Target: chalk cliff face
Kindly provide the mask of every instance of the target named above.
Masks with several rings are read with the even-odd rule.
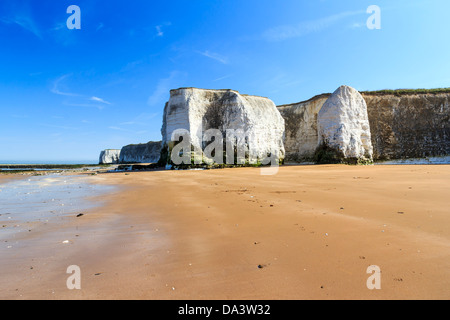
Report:
[[[450,93],[427,93],[417,94],[413,93],[403,94],[391,94],[369,93],[362,94],[367,104],[374,149],[374,159],[387,159],[418,158],[450,155]]]
[[[101,151],[99,159],[99,164],[118,164],[119,162],[120,154],[121,150],[113,149],[106,149],[108,150]]]
[[[156,163],[159,161],[161,150],[161,141],[157,142],[152,141],[145,144],[134,144],[123,147],[120,153],[120,158],[119,162],[123,164],[124,163]]]
[[[431,157],[450,155],[450,93],[416,93],[407,91],[402,93],[365,92],[361,94],[366,102],[374,160],[382,160]],[[286,122],[286,138],[285,142],[286,154],[286,161],[295,162],[312,161],[315,151],[321,142],[318,130],[318,115],[324,104],[331,94],[323,94],[307,101],[278,107]]]
[[[172,133],[178,129],[184,129],[190,132],[192,145],[203,150],[206,145],[202,135],[209,129],[217,129],[221,131],[225,141],[227,130],[241,130],[246,133],[245,145],[248,150],[248,155],[264,159],[268,154],[277,155],[280,160],[284,159],[284,146],[283,142],[285,126],[283,118],[273,102],[266,98],[254,96],[242,95],[238,91],[228,90],[210,90],[191,88],[183,88],[171,91],[170,99],[165,108],[162,131],[163,141],[163,146],[170,146]]]
[[[370,160],[389,160],[443,156],[450,156],[450,92],[444,90],[359,92],[349,86],[342,86],[332,94],[323,94],[303,102],[276,107],[272,101],[266,98],[244,95],[232,90],[212,90],[189,88],[171,90],[170,100],[166,104],[163,115],[162,142],[126,146],[121,150],[104,150],[100,156],[100,163],[156,163],[161,155],[168,154],[175,144],[171,140],[173,133],[180,129],[184,129],[190,132],[190,142],[195,149],[204,150],[208,144],[203,135],[208,129],[219,129],[225,142],[228,130],[241,130],[246,136],[244,143],[247,161],[260,160],[271,154],[289,162],[313,161],[320,150],[322,142],[339,151],[343,158]],[[159,164],[166,164],[164,155]]]
[[[319,145],[323,145],[336,151],[344,159],[367,160],[372,161],[373,149],[371,141],[371,135],[366,103],[364,99],[358,91],[348,86],[341,86],[328,98],[320,110],[317,118]]]
[[[286,155],[285,161],[289,162],[297,162],[310,161],[312,158],[318,146],[317,116],[325,101],[329,98],[330,94],[323,94],[314,97],[310,100],[298,103],[280,106],[278,108],[285,121],[285,139],[284,143]]]

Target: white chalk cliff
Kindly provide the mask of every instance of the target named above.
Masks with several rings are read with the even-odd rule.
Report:
[[[450,151],[449,132],[449,109],[450,93],[449,89],[427,90],[386,90],[360,93],[351,87],[341,86],[332,94],[326,93],[302,102],[275,107],[272,101],[266,98],[245,95],[233,90],[210,90],[191,88],[171,89],[170,100],[166,104],[163,115],[162,140],[160,165],[165,164],[171,148],[176,144],[171,142],[172,134],[179,129],[184,129],[190,132],[191,143],[195,148],[204,150],[207,144],[201,136],[207,129],[219,129],[225,135],[227,129],[244,130],[248,137],[246,142],[249,154],[260,158],[274,152],[280,159],[289,162],[308,162],[315,161],[319,163],[336,162],[347,159],[346,163],[368,163],[364,160],[378,160],[427,157],[448,155]],[[158,145],[148,151],[147,145],[131,145],[123,148],[122,162],[156,162]],[[104,150],[100,157],[100,163],[118,163],[120,150]]]
[[[363,97],[358,91],[348,86],[341,86],[329,97],[320,110],[318,114],[318,127],[319,145],[323,143],[328,147],[337,151],[345,159],[372,160],[373,154],[373,149],[371,141],[371,135],[366,103]]]
[[[211,90],[191,88],[183,88],[171,91],[170,99],[166,106],[164,111],[162,133],[164,146],[170,145],[173,132],[179,129],[184,129],[190,132],[191,138],[191,144],[195,147],[203,149],[205,145],[202,136],[207,129],[218,129],[225,135],[227,129],[243,130],[247,136],[246,146],[249,154],[258,158],[266,158],[268,154],[276,155],[279,160],[283,160],[285,152],[283,143],[285,127],[284,120],[274,103],[270,99],[262,97],[243,95],[233,90]]]
[[[112,149],[106,149],[108,150],[101,151],[99,159],[99,164],[117,164],[119,163],[120,155],[120,151],[122,150]]]
[[[121,149],[120,156],[120,163],[156,163],[159,161],[161,149],[161,142],[154,142],[152,141],[145,144],[133,144],[125,146]]]
[[[286,162],[298,162],[311,161],[318,146],[317,115],[324,104],[331,94],[322,94],[305,101],[297,103],[279,106],[277,107],[284,119],[286,124],[284,147],[286,151]]]

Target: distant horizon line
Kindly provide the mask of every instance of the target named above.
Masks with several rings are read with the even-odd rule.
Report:
[[[68,164],[66,165],[89,164],[98,164],[98,159],[96,160],[32,160],[34,161],[23,160],[19,161],[15,160],[0,160],[0,165],[63,165]]]

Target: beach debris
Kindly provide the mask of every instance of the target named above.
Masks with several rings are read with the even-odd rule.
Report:
[[[71,242],[69,240],[65,240],[61,243],[65,244],[69,244]]]
[[[266,265],[260,264],[256,267],[258,267],[258,269],[262,269],[266,267]]]
[[[260,242],[255,241],[254,244],[254,245],[258,245]]]
[[[403,215],[405,213],[401,211],[400,211],[396,213]]]
[[[84,214],[83,213],[80,213],[76,216],[77,218],[83,216]]]

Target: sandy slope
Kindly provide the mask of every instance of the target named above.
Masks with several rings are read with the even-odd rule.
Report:
[[[78,218],[71,216],[61,222],[50,223],[15,239],[17,246],[0,263],[0,298],[15,299],[261,299],[450,299],[450,166],[374,166],[362,167],[333,165],[329,166],[285,166],[275,176],[261,176],[259,169],[253,168],[200,171],[171,171],[103,174],[92,178],[95,183],[122,185],[122,191],[97,200],[105,201],[105,206]],[[66,286],[66,267],[77,264],[81,268],[82,290],[68,290]],[[368,290],[366,268],[375,264],[381,268],[381,290]],[[70,244],[61,244],[66,238]]]

